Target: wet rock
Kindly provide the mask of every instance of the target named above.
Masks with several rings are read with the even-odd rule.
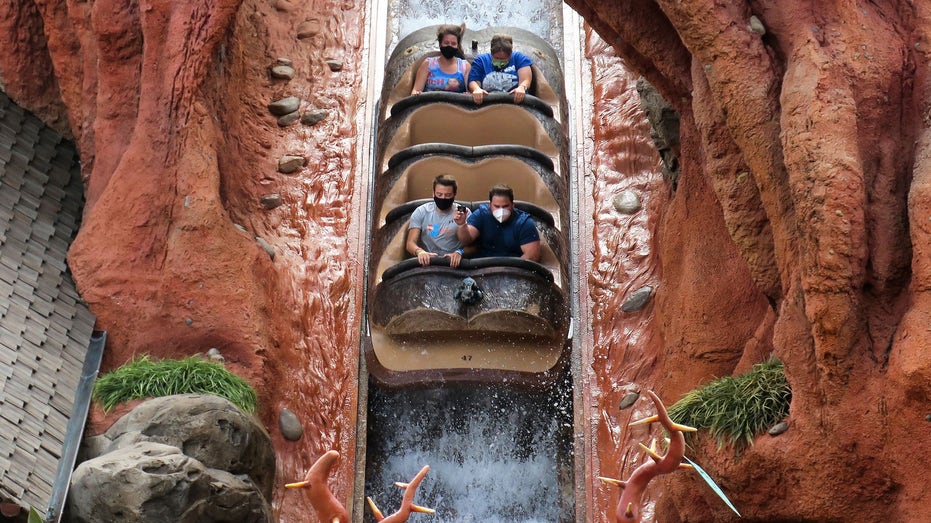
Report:
[[[638,311],[646,305],[652,296],[653,292],[653,288],[650,286],[645,286],[630,294],[630,295],[621,306],[621,310],[624,312]]]
[[[311,126],[316,124],[322,121],[329,115],[329,111],[322,109],[313,109],[311,110],[305,111],[301,117],[301,123],[305,125]]]
[[[277,124],[281,127],[285,127],[292,124],[297,121],[300,117],[299,112],[293,112],[280,117],[277,121]]]
[[[768,434],[771,436],[776,436],[781,434],[788,430],[789,426],[788,422],[780,422],[775,425],[768,430]]]
[[[640,210],[642,205],[639,196],[631,190],[624,190],[613,199],[612,204],[617,212],[624,214],[633,214]]]
[[[275,258],[275,252],[273,248],[267,241],[260,237],[256,237],[256,241],[259,245],[269,256],[273,262]]]
[[[279,206],[283,203],[281,196],[277,193],[274,193],[263,196],[260,200],[262,204],[266,209],[270,210],[275,208]]]
[[[291,66],[285,65],[275,65],[270,70],[271,78],[288,80],[292,80],[295,74],[295,70]]]
[[[304,156],[286,155],[279,159],[278,164],[278,171],[285,174],[291,174],[303,168],[307,164],[307,160]]]
[[[619,405],[619,410],[624,410],[632,406],[639,398],[639,392],[631,392],[626,395],[621,401]]]
[[[339,60],[329,59],[325,61],[331,71],[336,72],[341,70],[344,64]]]
[[[268,108],[272,115],[281,116],[296,112],[299,108],[301,99],[294,96],[283,98],[273,102],[268,105]]]
[[[303,22],[297,26],[297,39],[304,39],[309,38],[318,34],[321,32],[321,24],[319,20],[315,19],[311,19]]]
[[[301,439],[303,432],[303,428],[300,421],[295,413],[284,407],[279,414],[279,428],[284,438],[289,441],[297,441]]]
[[[262,493],[249,477],[206,466],[195,458],[185,455],[178,447],[152,442],[141,442],[80,464],[74,472],[68,500],[68,510],[73,520],[88,523],[144,523],[156,521],[196,521],[204,523],[234,521],[257,523],[274,521],[270,507]]]

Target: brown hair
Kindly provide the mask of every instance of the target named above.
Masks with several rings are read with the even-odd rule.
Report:
[[[446,35],[451,35],[457,38],[457,56],[460,58],[465,58],[462,48],[462,40],[466,27],[465,22],[457,26],[449,24],[440,25],[437,30],[437,42],[441,43],[443,39]]]
[[[503,51],[510,55],[513,49],[513,40],[511,36],[502,34],[497,34],[492,37],[490,44],[490,50],[491,54],[495,54],[499,52]]]
[[[454,195],[457,193],[457,183],[454,177],[448,174],[439,174],[434,180],[433,185],[434,191],[437,185],[442,185],[448,187],[452,187]]]
[[[495,184],[491,189],[489,193],[489,201],[493,199],[494,196],[505,196],[509,198],[512,203],[514,201],[514,197],[513,190],[508,186],[504,184]]]

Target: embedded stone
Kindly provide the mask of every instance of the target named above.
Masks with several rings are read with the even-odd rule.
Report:
[[[279,57],[277,58],[276,59],[276,65],[287,66],[291,67],[293,64],[292,60],[288,58],[284,57]]]
[[[260,237],[255,237],[256,241],[259,245],[269,256],[273,262],[275,258],[275,252],[273,248],[267,241]]]
[[[283,408],[280,413],[279,418],[279,428],[284,438],[289,441],[297,441],[301,439],[303,432],[303,428],[296,414],[287,408]]]
[[[633,292],[625,301],[621,306],[621,310],[624,312],[638,311],[646,305],[651,297],[654,289],[650,286],[645,286]]]
[[[277,0],[274,4],[275,9],[281,12],[290,12],[294,9],[294,5],[290,2],[286,0]]]
[[[279,159],[278,166],[278,171],[285,174],[293,173],[304,167],[307,163],[307,159],[302,156],[286,155]]]
[[[619,410],[624,410],[632,406],[639,398],[639,392],[631,392],[626,395],[621,401],[619,405]]]
[[[751,15],[749,19],[749,27],[748,25],[750,31],[761,36],[766,33],[765,27],[759,18],[755,15]]]
[[[625,190],[613,198],[612,205],[614,206],[615,210],[623,214],[633,214],[640,210],[642,206],[641,201],[637,194],[629,190]]]
[[[776,436],[781,434],[788,430],[789,426],[788,422],[780,422],[775,425],[768,430],[768,434],[771,436]]]
[[[300,117],[299,113],[295,111],[295,112],[290,113],[280,117],[277,121],[277,124],[281,127],[285,127],[292,124],[297,121]]]
[[[270,73],[272,78],[279,79],[291,80],[295,75],[295,71],[292,66],[284,65],[276,65],[271,68]]]
[[[246,228],[242,225],[237,223],[235,223],[233,224],[236,229],[242,232],[246,233],[248,232]]]
[[[215,361],[221,363],[225,363],[225,359],[217,348],[211,348],[207,351],[206,356],[208,360]]]
[[[331,71],[336,72],[341,70],[343,66],[342,62],[338,60],[332,59],[328,59],[330,60],[326,60],[326,63],[329,67]]]
[[[297,30],[297,39],[305,39],[316,35],[321,32],[321,25],[320,20],[315,19],[305,21],[298,25]]]
[[[274,193],[263,196],[260,200],[262,204],[266,209],[270,210],[280,206],[283,202],[280,194]]]
[[[322,109],[313,109],[311,110],[305,111],[301,117],[301,123],[305,125],[311,126],[316,124],[325,119],[328,115],[329,111]]]
[[[300,103],[300,99],[294,96],[290,96],[273,102],[267,106],[271,114],[278,116],[287,115],[295,112],[299,109]]]

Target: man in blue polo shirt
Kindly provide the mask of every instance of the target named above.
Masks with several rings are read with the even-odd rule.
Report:
[[[483,204],[467,218],[461,216],[457,233],[458,237],[464,246],[470,246],[474,243],[478,243],[478,257],[494,257],[498,256],[519,257],[533,261],[539,261],[541,249],[540,238],[533,219],[529,214],[514,207],[513,189],[505,185],[495,185],[489,192],[489,204]]]

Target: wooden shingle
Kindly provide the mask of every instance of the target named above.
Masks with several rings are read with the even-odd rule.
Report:
[[[79,296],[67,269],[66,254],[76,232],[83,208],[82,184],[74,146],[13,103],[0,91],[0,435],[0,489],[4,498],[9,498],[23,506],[31,506],[43,513],[50,508],[60,460],[66,445],[77,445],[76,441],[65,441],[66,427],[75,407],[74,400],[95,321]]]

